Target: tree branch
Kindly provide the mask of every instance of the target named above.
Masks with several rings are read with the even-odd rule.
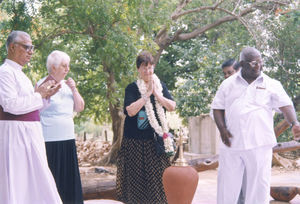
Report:
[[[174,41],[182,41],[191,39],[196,37],[204,33],[209,30],[218,26],[224,23],[236,20],[240,21],[246,28],[258,44],[259,40],[257,38],[256,33],[249,27],[247,23],[242,17],[259,9],[260,6],[261,10],[274,10],[274,5],[271,9],[267,6],[271,3],[278,5],[287,5],[287,3],[282,1],[272,0],[259,0],[253,3],[249,6],[240,5],[240,8],[239,7],[240,1],[238,1],[238,5],[234,8],[232,12],[224,8],[219,7],[224,0],[219,0],[212,6],[203,6],[198,8],[182,11],[183,9],[191,0],[182,0],[177,7],[176,10],[172,13],[171,18],[174,21],[183,16],[188,14],[193,13],[199,12],[205,10],[217,10],[226,13],[230,15],[219,18],[212,23],[204,26],[196,28],[188,33],[182,33],[182,28],[178,33],[177,30],[173,36],[168,33],[168,29],[166,26],[161,29],[156,37],[155,42],[158,44],[159,48],[155,57],[155,61],[157,62],[163,50]],[[235,10],[239,10],[239,14],[235,14]],[[240,10],[242,6],[246,7],[244,9]],[[264,3],[269,3],[265,6]]]
[[[158,45],[160,41],[160,39],[164,36],[166,36],[167,31],[167,27],[165,26],[162,27],[164,28],[161,28],[157,35],[156,34],[155,41]]]
[[[214,10],[217,8],[214,6],[202,6],[204,7],[200,7],[198,8],[185,11],[183,11],[183,12],[172,15],[172,20],[176,20],[182,16],[192,13],[201,12],[199,11],[206,10]]]
[[[157,64],[159,60],[159,58],[164,49],[168,46],[174,41],[175,41],[182,32],[184,30],[180,29],[175,32],[175,34],[171,37],[170,38],[167,34],[167,30],[165,30],[163,31],[165,32],[159,36],[161,38],[156,37],[155,42],[159,45],[159,49],[155,55],[154,58],[154,64]],[[161,35],[164,35],[164,40],[161,40],[162,36]]]
[[[241,11],[239,15],[238,15],[223,8],[218,7],[222,1],[221,1],[217,3],[213,6],[209,6],[201,7],[179,13],[175,16],[175,15],[171,18],[177,19],[182,16],[190,13],[199,12],[203,10],[219,10],[224,12],[230,15],[231,16],[226,16],[219,19],[213,23],[205,26],[201,28],[196,29],[190,33],[188,33],[182,34],[178,36],[177,40],[188,40],[195,37],[200,35],[208,30],[218,26],[223,23],[231,21],[238,20],[243,24],[252,36],[256,39],[254,32],[251,30],[247,24],[241,17],[255,11],[255,7],[256,7],[261,4],[267,2],[273,2],[277,4],[284,5],[287,3],[283,2],[264,0],[263,0],[256,3],[254,3],[249,7]]]
[[[237,18],[237,20],[241,22],[242,26],[243,24],[244,26],[248,31],[250,34],[255,40],[256,41],[258,41],[254,31],[249,27],[247,23],[241,16],[241,13],[240,15],[236,15],[234,12],[230,12],[230,11],[223,8],[218,8],[218,10],[220,10]],[[243,12],[246,10],[242,11],[242,15],[243,13]],[[237,8],[236,6],[234,10]]]
[[[275,0],[258,0],[257,3],[265,3],[265,2],[269,3],[273,3],[284,6],[288,6],[289,5],[289,1],[285,1],[285,2],[282,0],[281,1]]]
[[[41,39],[44,39],[34,47],[39,48],[45,41],[45,39],[49,39],[47,40],[53,39],[57,37],[58,37],[69,34],[74,34],[85,35],[87,34],[92,37],[92,38],[105,40],[107,38],[99,36],[94,34],[94,29],[92,25],[89,25],[86,30],[81,32],[70,30],[59,30],[59,28],[55,29],[54,30],[53,32],[48,35],[42,37]]]
[[[205,6],[189,10],[181,12],[182,8],[178,9],[176,9],[174,13],[171,16],[172,20],[176,20],[182,16],[192,13],[201,12],[199,11],[206,10],[214,10],[219,9],[217,10],[222,10],[224,9],[217,7],[224,1],[222,0],[219,2],[215,3],[215,5],[211,6]],[[249,7],[246,9],[250,9],[258,6],[263,3],[268,2],[272,2],[279,5],[288,5],[287,3],[274,0],[262,0],[255,3],[254,3]],[[234,12],[237,8],[237,7],[240,2],[239,1],[233,11]]]
[[[37,48],[39,48],[45,41],[45,39],[49,39],[47,40],[53,39],[57,37],[58,37],[68,34],[83,34],[86,32],[79,32],[68,30],[62,30],[56,29],[52,32],[54,33],[49,33],[51,34],[47,35],[40,38],[43,39],[40,43],[35,46]]]
[[[232,12],[233,13],[234,13],[240,4],[240,1],[242,0],[238,0],[238,2],[237,2],[235,7]]]
[[[172,20],[176,20],[180,17],[187,14],[201,11],[202,10],[208,10],[206,9],[214,10],[224,1],[222,0],[217,2],[212,6],[205,6],[190,10],[182,12],[180,12],[186,5],[188,3],[191,1],[185,1],[186,4],[185,4],[184,6],[178,5],[182,7],[180,7],[175,10],[171,16]]]
[[[211,29],[218,26],[223,23],[233,21],[240,18],[240,16],[243,16],[248,14],[254,11],[251,6],[251,8],[245,9],[244,12],[243,10],[239,16],[233,15],[223,17],[217,20],[213,23],[205,26],[201,28],[196,29],[190,33],[187,33],[181,34],[175,39],[183,41],[184,40],[188,40],[196,37],[210,29]],[[216,9],[221,9],[219,8],[218,8]]]
[[[172,20],[176,20],[172,18],[174,17],[172,16],[176,16],[179,12],[180,13],[183,8],[190,2],[192,1],[190,0],[182,0],[176,8],[174,12],[173,12],[171,16]]]

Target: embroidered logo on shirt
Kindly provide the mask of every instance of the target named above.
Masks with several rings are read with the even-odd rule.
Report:
[[[263,87],[256,86],[256,89],[265,89],[267,88]]]

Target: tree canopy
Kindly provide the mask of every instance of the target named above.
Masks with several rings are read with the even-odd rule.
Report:
[[[9,33],[13,30],[22,30],[28,32],[32,37],[36,50],[32,60],[25,70],[34,83],[39,79],[47,74],[45,66],[47,55],[54,50],[63,50],[71,56],[71,71],[69,75],[74,78],[86,103],[86,110],[77,118],[77,122],[92,119],[98,123],[111,122],[115,141],[122,135],[123,105],[124,89],[128,83],[136,80],[137,74],[135,64],[135,58],[141,50],[146,49],[154,54],[156,62],[156,72],[167,85],[174,95],[177,102],[177,110],[183,118],[209,112],[209,106],[218,86],[223,79],[220,66],[228,57],[238,59],[239,51],[246,45],[255,46],[264,53],[264,58],[267,72],[274,77],[282,81],[289,94],[293,97],[299,96],[299,39],[297,35],[299,31],[299,12],[295,1],[284,0],[280,1],[270,0],[251,1],[247,0],[238,1],[233,0],[221,1],[209,0],[205,1],[177,0],[164,1],[152,0],[106,0],[49,0],[27,1],[5,0],[0,4],[0,52],[1,62],[5,57],[5,41]]]

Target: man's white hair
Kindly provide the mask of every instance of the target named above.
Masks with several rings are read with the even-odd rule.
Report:
[[[51,73],[53,67],[57,68],[58,67],[63,63],[70,63],[70,59],[69,55],[64,52],[58,50],[54,50],[48,55],[46,64],[48,72],[49,73]]]
[[[12,42],[13,43],[20,41],[21,36],[26,36],[30,38],[30,35],[27,33],[23,31],[15,30],[11,32],[8,37],[6,43],[6,49],[8,53],[8,51],[9,46]]]
[[[254,56],[258,56],[262,57],[261,56],[260,50],[259,52],[256,48],[252,47],[247,47],[243,48],[243,49],[240,54],[240,61],[248,61],[246,60]]]

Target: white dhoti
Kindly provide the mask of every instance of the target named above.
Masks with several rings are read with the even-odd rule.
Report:
[[[43,138],[40,122],[7,121],[0,121],[0,168],[0,203],[7,204],[57,204],[61,202],[52,174],[49,169],[46,156],[44,139]]]
[[[222,149],[220,152],[219,161],[218,177],[218,181],[217,204],[237,204],[242,184],[244,171],[245,169],[246,177],[246,189],[245,204],[269,204],[270,186],[271,169],[272,155],[272,146],[262,147],[249,150],[239,151],[234,151],[226,149]]]

